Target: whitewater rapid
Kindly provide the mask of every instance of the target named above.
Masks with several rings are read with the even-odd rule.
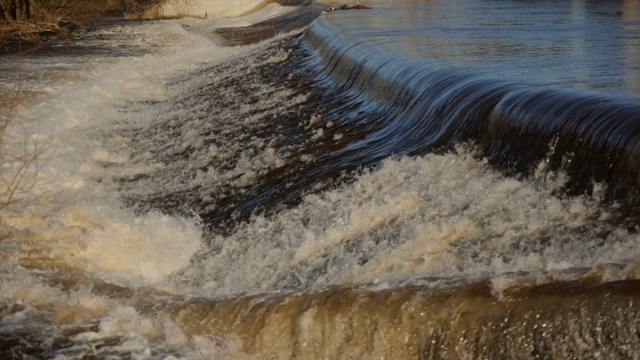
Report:
[[[314,35],[327,44],[336,38],[317,35],[331,21],[316,23],[313,35],[303,27],[248,46],[233,42],[255,30],[248,25],[296,13],[300,9],[272,4],[252,15],[236,19],[210,18],[115,24],[34,54],[0,63],[8,126],[2,132],[2,187],[13,203],[3,206],[0,233],[0,330],[2,354],[11,357],[30,356],[59,359],[124,357],[145,359],[350,358],[523,358],[539,355],[577,358],[593,354],[638,355],[637,308],[640,252],[637,231],[619,219],[616,204],[607,203],[607,184],[594,182],[590,191],[570,196],[563,191],[571,179],[563,169],[550,166],[551,155],[537,159],[530,174],[504,174],[471,141],[440,149],[423,148],[420,124],[407,117],[410,97],[398,90],[398,103],[386,104],[390,94],[348,82],[357,76],[374,75],[366,65],[377,60],[344,39],[334,44],[344,55],[314,49]],[[364,56],[364,60],[353,65],[348,50]],[[241,25],[245,30],[216,30]],[[403,141],[389,141],[399,132]]]
[[[194,254],[203,249],[203,224],[196,213],[171,214],[153,210],[142,213],[123,204],[116,192],[118,182],[133,176],[152,173],[168,165],[144,160],[145,155],[128,146],[128,138],[117,134],[119,129],[143,126],[154,121],[152,105],[140,112],[128,111],[132,104],[151,104],[173,98],[185,89],[166,86],[167,82],[177,74],[197,72],[202,66],[240,57],[250,51],[259,51],[261,45],[242,48],[221,47],[208,32],[215,27],[246,25],[278,15],[291,9],[273,4],[257,15],[238,19],[179,20],[138,24],[123,23],[84,34],[39,53],[4,60],[2,64],[5,117],[9,122],[2,135],[3,166],[2,251],[3,262],[1,291],[4,314],[2,322],[3,333],[18,333],[27,326],[32,337],[53,339],[58,333],[47,334],[46,326],[55,326],[61,332],[65,326],[97,321],[102,324],[99,335],[135,332],[133,343],[120,350],[144,355],[150,345],[139,335],[161,330],[122,328],[110,323],[137,321],[143,328],[156,320],[145,319],[127,304],[92,292],[97,280],[125,287],[153,287],[159,291],[182,292],[171,284],[168,276],[189,265]],[[33,330],[28,322],[38,323],[40,315],[48,319]],[[71,351],[72,359],[83,352]],[[85,45],[89,50],[77,51]]]

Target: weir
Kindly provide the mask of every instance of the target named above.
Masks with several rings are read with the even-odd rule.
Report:
[[[355,142],[344,149],[351,163],[369,163],[372,157],[383,158],[390,155],[411,155],[450,150],[456,143],[469,142],[476,144],[490,161],[509,173],[531,174],[542,161],[547,161],[550,171],[565,170],[570,178],[567,189],[572,195],[590,191],[594,183],[606,183],[608,199],[634,205],[640,197],[640,164],[637,159],[640,139],[640,100],[596,95],[583,90],[553,89],[478,75],[467,69],[443,68],[410,54],[391,52],[372,43],[350,38],[327,15],[314,21],[304,34],[304,43],[318,56],[308,65],[322,68],[323,72],[317,79],[319,83],[332,83],[361,102],[370,103],[369,109],[383,115],[371,128],[377,129],[361,141]],[[342,157],[345,153],[339,152],[330,156]]]
[[[165,306],[161,311],[168,314],[191,336],[213,335],[221,343],[235,340],[240,353],[252,357],[276,359],[318,359],[335,358],[365,359],[378,358],[401,359],[473,359],[588,358],[596,354],[615,354],[620,358],[634,358],[640,354],[640,328],[635,320],[640,314],[640,282],[633,280],[599,284],[586,282],[558,282],[554,284],[516,287],[498,298],[489,283],[481,282],[447,290],[431,290],[418,286],[412,286],[380,290],[352,287],[338,287],[315,291],[283,294],[246,296],[224,301],[194,299]]]
[[[277,3],[284,6],[296,6],[297,8],[279,16],[245,27],[224,27],[215,29],[215,34],[220,38],[222,43],[227,46],[233,46],[253,44],[273,37],[277,35],[286,33],[300,29],[307,25],[320,15],[325,6],[311,0],[279,0]]]
[[[2,218],[0,238],[3,260],[0,303],[0,358],[423,359],[640,358],[640,277],[637,220],[611,212],[597,196],[565,196],[565,192],[582,194],[595,180],[609,184],[609,199],[618,199],[631,192],[626,204],[636,209],[638,100],[598,95],[585,91],[540,87],[435,64],[408,54],[399,54],[343,33],[327,13],[300,35],[281,35],[320,15],[319,5],[305,2],[303,7],[245,28],[217,28],[191,19],[117,27],[120,41],[137,49],[103,63],[104,58],[53,58],[55,64],[68,62],[94,71],[57,77],[54,88],[62,93],[25,112],[25,118],[44,120],[27,139],[38,141],[48,134],[67,151],[42,174],[72,179],[56,188],[69,202],[20,207]],[[541,169],[567,171],[572,178],[558,197],[559,181],[522,176]],[[111,50],[115,32],[98,33]],[[276,35],[285,40],[243,47]],[[230,48],[209,42],[212,34]],[[494,170],[481,157],[514,177]],[[47,134],[49,126],[63,133]]]
[[[125,18],[130,19],[164,19],[188,17],[205,18],[210,16],[215,17],[234,17],[246,15],[259,10],[268,4],[276,1],[273,0],[162,0],[140,12],[125,14]]]
[[[313,7],[317,9],[324,8],[324,6],[311,0],[160,0],[154,2],[152,5],[138,12],[125,14],[126,19],[150,20],[153,19],[170,19],[188,17],[198,18],[217,17],[239,17],[248,15],[259,11],[269,4],[276,3],[285,6],[305,6],[296,12],[304,11],[308,12],[308,7]],[[288,25],[287,28],[294,29],[305,25],[312,20],[306,20],[302,23],[295,20],[290,24],[284,24],[280,21],[280,25]],[[249,43],[253,41],[250,36],[244,38],[243,43]],[[267,21],[254,27],[262,27],[272,21]],[[297,17],[294,13],[288,16],[292,19]],[[272,27],[273,30],[283,31],[283,29],[276,29]],[[269,34],[273,37],[273,32]]]

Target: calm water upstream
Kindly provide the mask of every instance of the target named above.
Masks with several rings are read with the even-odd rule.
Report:
[[[614,93],[636,97],[640,96],[640,4],[635,1],[497,1],[383,1],[370,3],[376,10],[361,13],[343,12],[326,19],[327,23],[338,25],[343,36],[369,42],[388,50],[422,57],[438,66],[463,68],[500,79],[529,83],[534,85],[599,90],[605,94]]]

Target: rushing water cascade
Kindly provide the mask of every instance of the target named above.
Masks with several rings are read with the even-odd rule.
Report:
[[[306,1],[285,1],[239,18],[180,19],[135,23],[121,21],[21,57],[0,57],[4,128],[0,145],[2,200],[0,207],[0,358],[283,359],[425,359],[636,358],[640,356],[640,255],[638,227],[638,123],[640,116],[640,38],[640,12],[635,1],[370,1],[371,9],[324,11],[325,5]]]
[[[366,101],[371,101],[395,121],[387,121],[361,144],[354,145],[367,150],[366,154],[378,152],[380,157],[396,154],[414,154],[443,149],[450,149],[453,144],[471,140],[483,148],[488,158],[510,171],[530,173],[543,160],[548,161],[552,170],[563,169],[572,178],[567,186],[575,193],[581,193],[594,182],[606,182],[609,186],[608,192],[616,199],[636,203],[639,195],[638,180],[637,146],[639,137],[640,102],[635,99],[612,98],[578,91],[537,88],[498,79],[492,79],[459,69],[442,68],[416,56],[400,56],[396,53],[367,42],[351,44],[333,23],[325,19],[313,23],[305,34],[312,48],[316,51],[329,75],[344,87],[356,93]]]

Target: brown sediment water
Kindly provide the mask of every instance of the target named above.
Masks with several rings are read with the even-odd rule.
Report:
[[[336,287],[314,291],[269,295],[252,295],[221,301],[194,299],[169,305],[160,311],[168,313],[189,336],[208,336],[221,341],[238,340],[241,352],[253,357],[276,359],[315,359],[338,358],[361,359],[466,359],[585,358],[598,354],[615,354],[621,358],[633,358],[640,354],[640,325],[636,320],[640,314],[640,282],[635,280],[604,283],[559,282],[520,288],[503,297],[495,294],[489,282],[481,282],[445,290],[431,290],[418,286],[377,290],[354,287]]]

